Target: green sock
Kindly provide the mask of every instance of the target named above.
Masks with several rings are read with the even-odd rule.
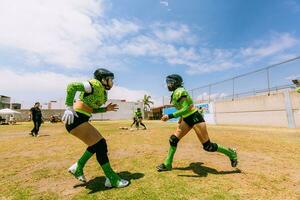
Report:
[[[228,148],[220,145],[218,143],[218,147],[217,152],[223,153],[224,154],[230,158],[231,159],[236,159],[237,157],[236,152],[231,149]]]
[[[167,158],[165,159],[164,163],[166,167],[170,167],[171,168],[172,166],[173,158],[177,148],[178,147],[170,146]]]
[[[101,166],[103,170],[105,175],[110,181],[112,186],[117,186],[118,181],[120,181],[120,177],[115,173],[111,167],[109,162],[106,163],[102,165]]]
[[[86,150],[79,160],[77,161],[77,165],[78,165],[77,169],[75,173],[78,176],[83,175],[83,169],[86,163],[93,155],[94,154]]]

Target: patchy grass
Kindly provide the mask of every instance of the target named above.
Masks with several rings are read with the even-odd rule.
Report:
[[[89,180],[87,184],[81,184],[66,171],[81,155],[86,148],[84,144],[66,132],[63,124],[43,124],[41,128],[41,137],[35,138],[28,135],[32,127],[31,123],[24,123],[17,125],[0,126],[0,200],[5,199],[137,199],[205,199],[209,200],[220,199],[300,199],[300,129],[294,129],[245,126],[208,126],[211,140],[223,145],[237,148],[239,157],[239,164],[238,169],[231,168],[229,160],[221,154],[205,152],[193,131],[180,141],[173,165],[174,169],[169,172],[159,173],[155,171],[155,166],[161,163],[166,155],[169,147],[168,138],[174,132],[176,124],[157,121],[144,121],[149,129],[133,131],[119,129],[119,127],[129,126],[131,121],[107,121],[93,123],[106,139],[109,147],[109,158],[114,169],[124,178],[130,180],[130,186],[122,189],[104,189],[105,177],[94,157],[87,164],[85,170],[86,176]]]

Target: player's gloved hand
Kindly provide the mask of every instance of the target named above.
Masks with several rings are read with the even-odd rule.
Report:
[[[68,106],[65,111],[62,117],[62,121],[66,124],[70,125],[71,124],[74,122],[74,116],[78,117],[77,113],[74,110],[72,106]]]

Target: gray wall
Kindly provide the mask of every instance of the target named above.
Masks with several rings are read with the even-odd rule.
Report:
[[[119,120],[124,119],[124,120],[128,119],[132,120],[134,112],[139,106],[143,112],[143,103],[141,102],[126,102],[119,100],[108,100],[108,104],[109,103],[111,102],[119,105],[119,110],[115,112],[108,112],[104,113],[94,114],[93,115],[91,119],[94,120]],[[42,114],[44,119],[48,121],[51,115],[60,115],[62,116],[65,110],[63,109],[42,109]],[[16,114],[14,118],[18,121],[28,121],[28,119],[29,109],[23,109],[19,110],[16,110],[22,113],[20,114]]]
[[[120,100],[110,100],[107,102],[111,102],[119,105],[119,110],[115,112],[111,111],[112,112],[107,112],[103,113],[93,114],[92,119],[93,120],[123,120],[132,119],[134,114],[134,112],[138,107],[141,108],[141,109],[143,113],[143,103],[141,102],[124,102]]]
[[[268,95],[262,95],[258,96],[246,97],[234,100],[218,101],[214,103],[215,107],[215,119],[217,124],[230,124],[253,125],[278,126],[283,127],[290,127],[291,120],[293,120],[296,127],[300,127],[300,114],[297,113],[300,108],[300,94],[294,91],[290,90],[286,92],[288,93],[291,105],[291,115],[288,115],[287,108],[287,104],[285,96],[284,91],[282,91]]]

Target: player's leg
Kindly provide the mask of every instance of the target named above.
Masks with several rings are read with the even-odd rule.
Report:
[[[172,135],[170,137],[169,141],[170,145],[169,149],[168,154],[164,162],[158,166],[157,167],[157,171],[164,171],[171,170],[172,168],[172,164],[173,160],[177,147],[177,145],[180,139],[186,135],[191,129],[191,128],[187,123],[182,120],[178,126],[176,132]]]
[[[193,128],[194,129],[196,133],[198,138],[202,144],[204,150],[210,152],[214,152],[216,151],[221,153],[225,155],[230,159],[232,167],[236,167],[238,163],[236,150],[229,148],[228,148],[219,144],[211,142],[207,131],[206,124],[205,122],[201,122],[194,125]]]

